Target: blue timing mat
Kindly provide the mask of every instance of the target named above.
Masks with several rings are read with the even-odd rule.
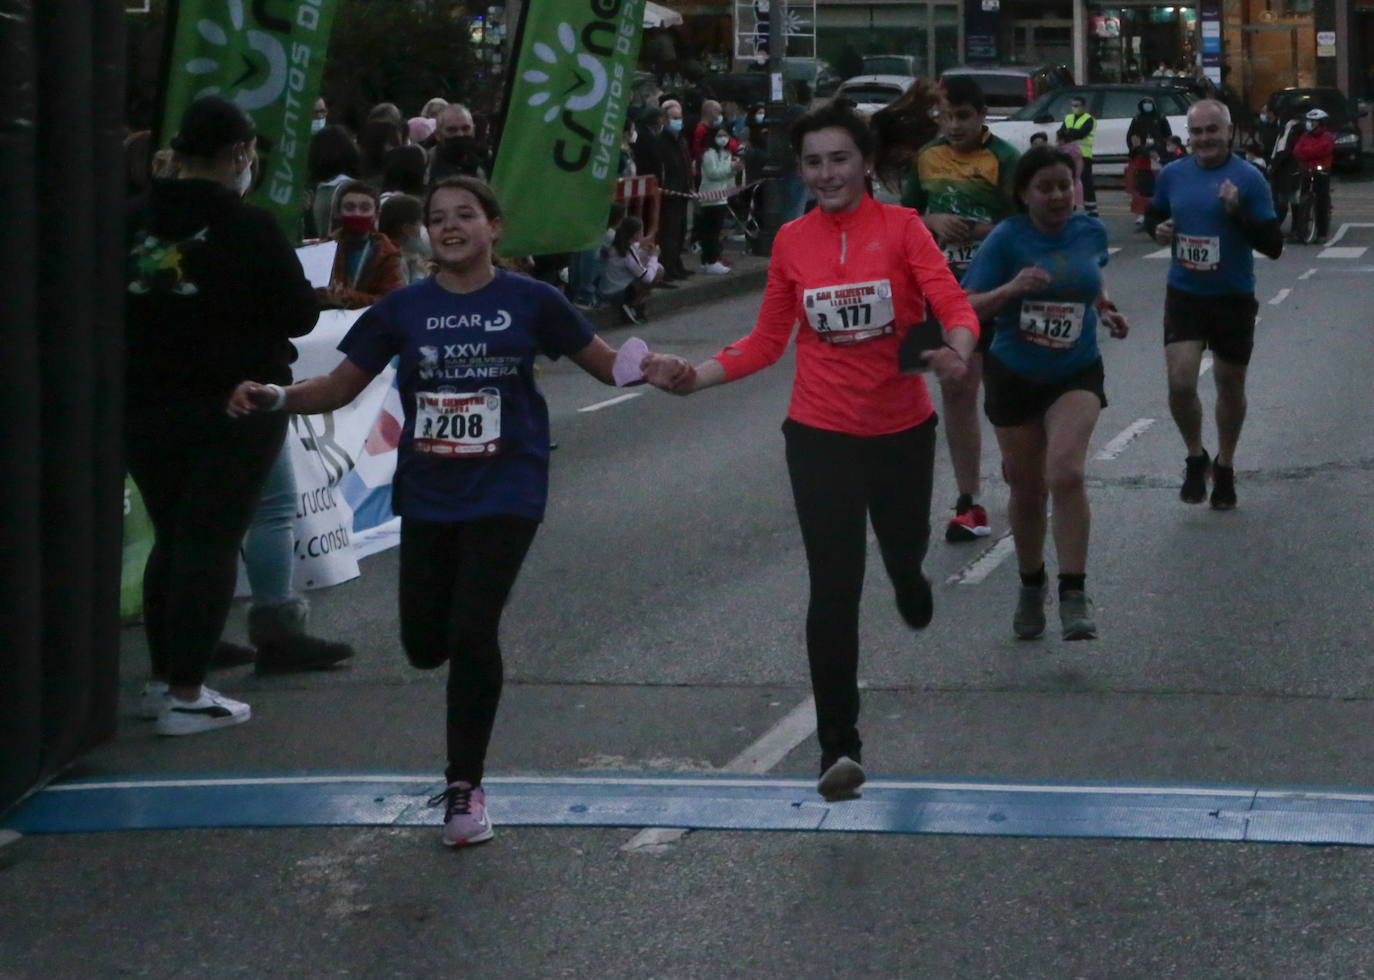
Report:
[[[819,799],[810,780],[758,777],[593,774],[487,778],[485,782],[492,819],[501,826],[667,827],[692,829],[994,835],[999,836],[1287,842],[1374,845],[1374,793],[1303,788],[1023,783],[1011,784],[988,781],[876,780],[865,785],[861,800],[831,804]],[[436,825],[442,817],[426,801],[443,787],[434,777],[405,774],[274,775],[69,781],[52,785],[20,804],[2,826],[26,834],[222,827],[381,826]]]

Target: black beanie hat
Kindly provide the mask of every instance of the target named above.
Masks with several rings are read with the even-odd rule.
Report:
[[[220,96],[206,95],[193,101],[183,115],[178,133],[171,143],[173,149],[183,155],[202,158],[213,158],[224,148],[239,142],[246,142],[255,138],[256,130],[251,118],[236,104]]]

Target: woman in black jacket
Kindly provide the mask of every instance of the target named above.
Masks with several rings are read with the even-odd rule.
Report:
[[[190,105],[173,144],[178,163],[178,179],[155,182],[147,196],[134,203],[129,214],[126,307],[126,460],[154,525],[156,539],[144,575],[144,618],[153,671],[138,710],[142,717],[155,717],[160,735],[192,734],[248,720],[250,708],[203,686],[211,654],[225,622],[233,595],[239,546],[258,502],[260,488],[282,445],[288,418],[279,413],[232,420],[225,412],[226,399],[241,377],[259,377],[289,385],[295,350],[288,339],[310,332],[319,314],[314,293],[287,238],[269,213],[241,201],[252,183],[257,141],[251,120],[233,103],[212,95]]]

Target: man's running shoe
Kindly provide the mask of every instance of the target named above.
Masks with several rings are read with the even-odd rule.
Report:
[[[1184,481],[1180,490],[1180,498],[1183,502],[1192,504],[1201,503],[1206,500],[1207,494],[1206,482],[1211,462],[1208,452],[1204,449],[1200,456],[1189,456],[1185,458]]]
[[[933,617],[933,594],[929,580],[922,574],[910,588],[899,587],[895,590],[898,609],[904,621],[914,629],[922,629],[929,625]]]
[[[1213,478],[1213,487],[1210,499],[1210,506],[1217,510],[1231,510],[1237,505],[1237,499],[1234,482],[1234,468],[1214,463],[1212,470]]]
[[[1013,629],[1017,638],[1026,640],[1035,639],[1042,635],[1046,626],[1045,606],[1048,592],[1047,582],[1039,585],[1021,585],[1013,621]]]
[[[857,799],[862,795],[859,789],[865,781],[865,774],[861,765],[847,756],[842,756],[822,773],[817,785],[818,792],[827,802],[836,802]]]
[[[445,846],[455,847],[481,843],[493,839],[494,831],[486,810],[484,789],[464,781],[456,781],[448,784],[446,789],[429,800],[429,806],[445,805],[444,827],[442,839]]]
[[[981,505],[973,504],[961,511],[956,510],[956,515],[949,521],[946,531],[946,541],[951,542],[973,541],[990,535],[991,531],[985,508]]]
[[[1063,640],[1070,641],[1096,638],[1097,632],[1092,601],[1082,590],[1069,590],[1060,596],[1059,605]]]
[[[168,683],[160,681],[147,681],[140,694],[136,717],[142,720],[156,720],[170,696]]]
[[[251,709],[248,704],[236,701],[208,688],[202,686],[200,697],[191,702],[183,702],[169,695],[156,720],[155,731],[161,735],[175,736],[193,734],[244,723],[251,718]]]

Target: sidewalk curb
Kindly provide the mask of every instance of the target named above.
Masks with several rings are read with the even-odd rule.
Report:
[[[662,317],[678,313],[722,299],[753,292],[761,297],[767,278],[768,258],[749,256],[747,261],[740,259],[736,267],[729,275],[707,276],[699,272],[688,280],[680,282],[678,290],[654,290],[649,325]],[[600,333],[638,325],[624,323],[618,308],[607,304],[584,314]]]

